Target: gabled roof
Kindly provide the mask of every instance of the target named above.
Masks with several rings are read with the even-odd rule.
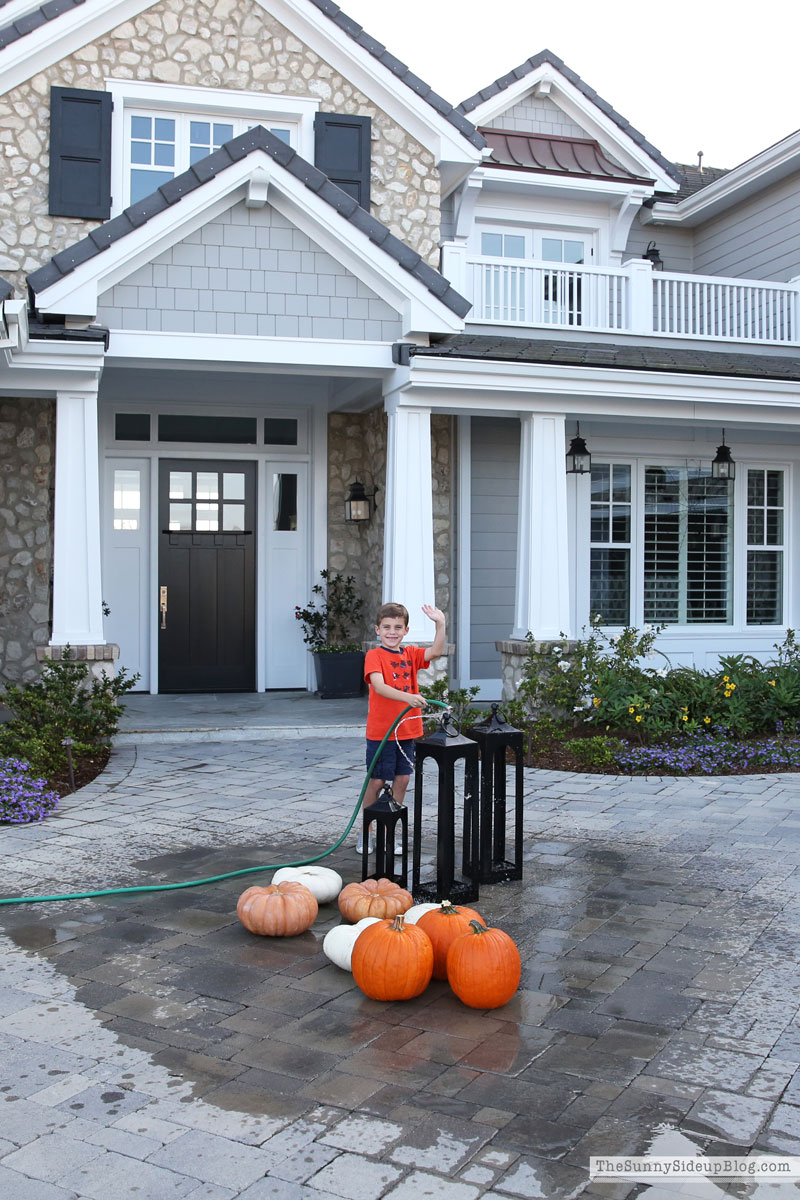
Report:
[[[680,184],[681,176],[677,167],[663,156],[659,150],[651,143],[576,73],[551,51],[544,49],[510,72],[496,80],[459,105],[459,110],[466,115],[534,72],[546,63],[552,66],[600,111],[612,121],[674,180]]]
[[[470,303],[454,290],[448,280],[424,261],[420,255],[391,233],[389,229],[359,205],[356,200],[330,181],[324,173],[300,157],[292,148],[259,125],[223,145],[220,149],[191,166],[187,171],[164,184],[155,192],[92,231],[82,240],[55,255],[48,263],[28,276],[27,281],[34,295],[40,294],[142,227],[159,215],[255,152],[262,151],[335,211],[343,220],[356,228],[447,308],[458,317],[464,317],[471,307]]]
[[[609,157],[595,140],[536,133],[523,133],[492,128],[481,128],[492,153],[484,162],[484,167],[496,167],[550,174],[577,176],[627,183],[652,183],[652,180],[635,175]]]
[[[695,164],[689,164],[675,163],[682,177],[681,187],[674,195],[667,197],[659,195],[658,200],[662,202],[677,203],[693,195],[707,187],[723,176],[729,173],[729,169],[725,169],[709,167],[699,167]]]

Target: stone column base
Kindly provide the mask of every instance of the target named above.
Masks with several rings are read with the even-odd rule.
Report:
[[[550,640],[538,640],[531,642],[520,639],[498,641],[494,644],[501,656],[502,686],[502,700],[512,700],[518,698],[518,684],[523,675],[523,667],[529,651],[532,647],[536,651],[545,650],[554,645],[564,646],[564,658],[568,661],[570,653],[575,649],[577,642],[558,638]]]
[[[120,649],[117,644],[108,643],[96,645],[69,645],[69,661],[85,663],[89,666],[90,674],[99,679],[106,677],[113,678],[115,674],[115,660],[119,657]],[[61,661],[65,659],[65,646],[51,645],[35,649],[38,662],[51,661]]]

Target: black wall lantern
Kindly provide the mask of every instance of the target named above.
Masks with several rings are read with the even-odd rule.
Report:
[[[482,884],[522,879],[523,801],[523,733],[510,725],[499,711],[499,703],[492,703],[490,717],[483,722],[472,727],[471,732],[481,750],[479,824],[479,877]],[[514,775],[513,824],[510,840],[507,799],[508,751],[514,755]],[[508,860],[509,840],[513,843],[513,860]]]
[[[725,443],[725,432],[723,428],[722,435],[722,443],[717,449],[715,457],[712,461],[711,468],[712,478],[730,481],[735,480],[736,466],[735,461],[732,459],[730,449]]]
[[[412,864],[412,894],[416,902],[438,902],[447,898],[455,904],[477,902],[479,891],[478,838],[479,834],[478,785],[479,748],[477,743],[461,735],[451,713],[446,710],[440,719],[439,730],[416,743],[416,759]],[[438,766],[437,831],[435,878],[422,881],[422,800],[424,781],[423,763],[431,757]],[[457,840],[455,794],[455,765],[462,760],[464,764],[463,825]],[[456,840],[461,841],[462,859],[462,879],[456,876]]]
[[[649,260],[654,270],[662,270],[664,265],[663,261],[655,241],[650,241],[642,255],[642,259]]]
[[[591,472],[591,456],[587,448],[585,441],[580,435],[580,427],[578,422],[576,436],[572,438],[566,457],[566,473],[571,474],[585,474]]]
[[[370,496],[362,483],[357,479],[349,485],[348,492],[345,502],[345,520],[349,522],[361,522],[370,520],[375,493],[374,488]]]

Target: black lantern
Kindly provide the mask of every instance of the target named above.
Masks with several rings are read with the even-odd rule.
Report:
[[[389,784],[385,784],[377,800],[371,805],[363,809],[362,880],[369,878],[389,878],[403,888],[407,887],[408,823],[408,809],[395,801]],[[375,872],[370,876],[368,868],[370,835],[373,823],[375,827]],[[395,850],[398,828],[400,832],[401,849],[400,856],[400,871],[396,871]]]
[[[591,472],[591,456],[587,448],[585,441],[580,435],[580,427],[578,422],[576,436],[572,438],[570,446],[566,456],[566,473],[571,474],[584,474]]]
[[[523,733],[506,722],[499,710],[499,703],[492,703],[490,718],[472,727],[471,731],[481,750],[479,823],[479,877],[482,884],[522,879],[523,801]],[[508,861],[507,756],[509,751],[513,752],[515,774],[512,840],[513,846],[513,861]]]
[[[440,719],[440,727],[432,735],[416,742],[416,760],[412,865],[412,893],[416,902],[434,902],[450,899],[455,905],[475,902],[479,896],[478,844],[479,825],[478,798],[478,777],[479,751],[477,743],[461,735],[451,713],[447,710]],[[427,758],[432,758],[438,766],[437,841],[434,879],[421,881],[423,764]],[[463,826],[461,832],[463,874],[466,878],[456,878],[456,848],[455,765],[463,759],[464,764]]]
[[[722,435],[722,443],[717,449],[714,459],[712,460],[711,469],[712,478],[730,481],[735,480],[736,465],[731,456],[730,449],[725,443],[725,432],[723,428]]]
[[[654,270],[662,270],[664,265],[659,251],[656,245],[655,241],[650,241],[642,255],[642,259],[649,260]]]
[[[369,521],[371,514],[371,502],[362,483],[357,478],[349,487],[345,503],[345,521],[354,522]]]

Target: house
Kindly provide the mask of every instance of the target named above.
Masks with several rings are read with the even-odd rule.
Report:
[[[524,633],[545,640],[576,633],[598,614],[606,626],[665,624],[659,644],[674,662],[712,663],[721,651],[767,655],[799,615],[791,535],[800,426],[797,418],[800,134],[728,172],[674,165],[557,57],[545,50],[454,109],[329,0],[49,0],[7,0],[0,25],[2,308],[0,331],[0,676],[26,679],[68,643],[82,658],[123,663],[150,692],[257,690],[314,686],[295,613],[324,566],[355,575],[370,608],[382,598],[401,598],[412,612],[411,638],[431,636],[419,606],[433,598],[448,611],[457,651],[450,674],[492,696],[511,683]],[[371,500],[371,520],[345,521],[345,499],[358,482]],[[591,469],[565,469],[578,438],[591,453]],[[731,482],[711,462],[732,459]]]

